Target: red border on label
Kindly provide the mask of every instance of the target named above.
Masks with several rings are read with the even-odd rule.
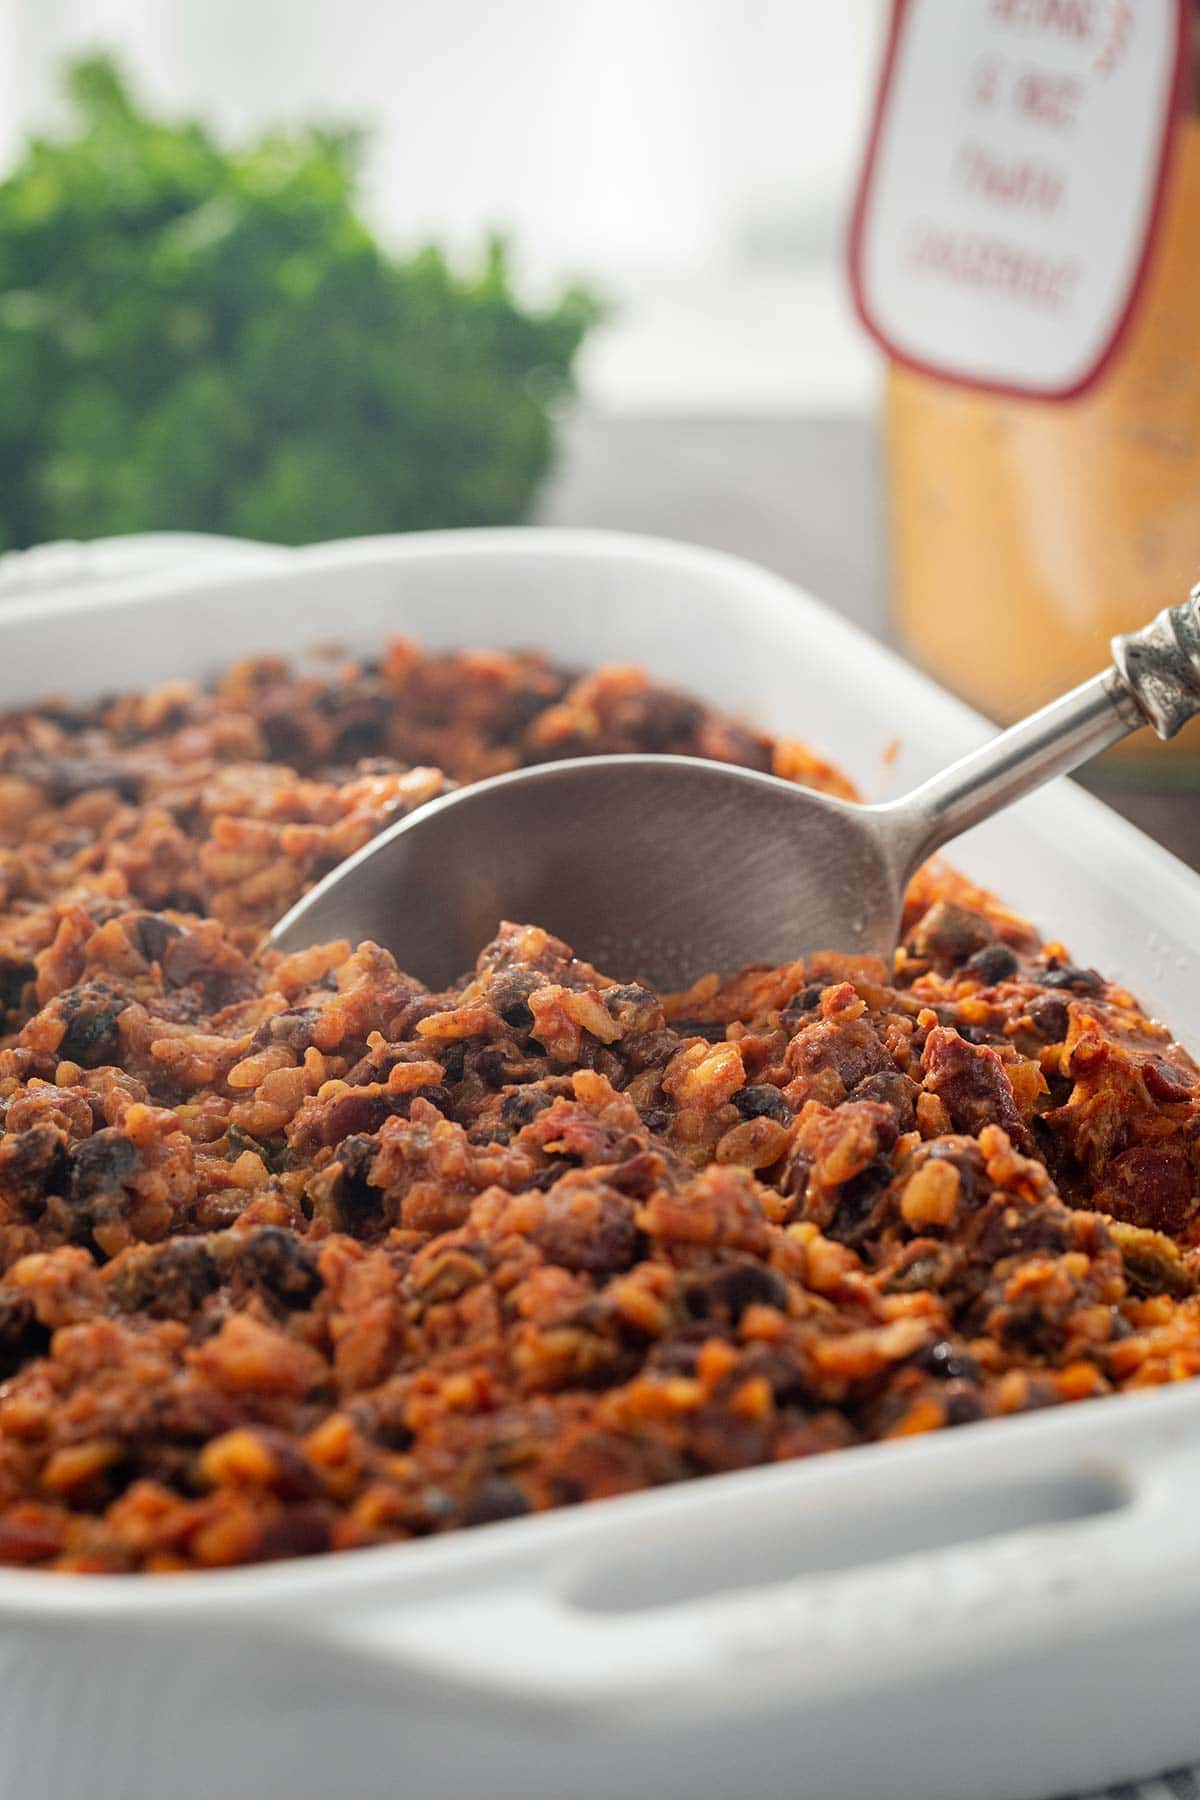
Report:
[[[1192,22],[1190,0],[1176,0],[1177,18],[1175,61],[1171,86],[1173,101],[1166,111],[1148,226],[1143,247],[1126,304],[1106,347],[1088,372],[1067,389],[1049,389],[994,382],[955,374],[911,355],[892,344],[867,307],[862,278],[861,253],[863,234],[878,158],[885,109],[890,96],[902,29],[912,0],[894,0],[864,159],[851,212],[848,241],[848,273],[854,310],[863,327],[893,361],[909,369],[967,389],[1018,398],[1065,401],[1079,397],[1098,380],[1118,352],[1133,319],[1146,279],[1166,199],[1180,119],[1189,90]]]

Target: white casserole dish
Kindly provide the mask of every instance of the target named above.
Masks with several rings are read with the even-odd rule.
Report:
[[[68,1578],[0,1570],[0,1794],[34,1800],[374,1795],[718,1800],[789,1795],[824,1800],[1032,1800],[1200,1757],[1192,1672],[1200,1647],[1200,1386],[1184,1386],[756,1471],[356,1555],[172,1578]],[[874,795],[906,785],[979,738],[987,727],[917,674],[780,579],[721,555],[645,539],[533,530],[376,539],[104,590],[93,600],[42,592],[0,612],[0,706],[55,688],[79,695],[211,671],[235,655],[338,639],[365,651],[394,631],[434,644],[547,645],[563,662],[636,661],[714,701],[828,750]],[[956,845],[955,859],[1200,1042],[1200,880],[1081,791],[1061,783]],[[897,737],[903,749],[888,769],[882,752]]]

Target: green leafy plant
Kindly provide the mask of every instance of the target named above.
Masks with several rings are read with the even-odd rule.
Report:
[[[509,522],[524,515],[553,457],[556,403],[570,390],[573,359],[598,307],[575,289],[541,312],[522,307],[513,295],[503,244],[493,241],[478,271],[458,275],[434,247],[402,260],[382,250],[354,210],[361,141],[355,134],[308,128],[227,151],[199,124],[156,121],[138,108],[109,58],[77,61],[67,75],[77,128],[66,140],[36,139],[0,190],[0,549],[51,539],[168,528],[219,531],[292,543],[385,530]]]

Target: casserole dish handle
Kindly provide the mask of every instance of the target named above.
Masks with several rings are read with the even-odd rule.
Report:
[[[724,1533],[716,1522],[707,1534],[706,1578],[691,1559],[699,1595],[660,1599],[653,1592],[608,1595],[593,1552],[585,1565],[545,1566],[537,1576],[502,1576],[465,1597],[391,1609],[386,1603],[324,1624],[344,1652],[478,1701],[489,1700],[569,1721],[711,1716],[735,1705],[741,1710],[783,1693],[832,1700],[978,1664],[1012,1661],[1052,1638],[1057,1655],[1130,1626],[1148,1613],[1195,1606],[1200,1588],[1200,1449],[1179,1449],[1139,1470],[1135,1484],[1110,1471],[1091,1479],[1094,1499],[1078,1517],[844,1567],[819,1568],[777,1581],[716,1592]],[[791,1508],[777,1522],[781,1538],[797,1520]],[[611,1544],[606,1560],[619,1572],[622,1547]],[[887,1503],[878,1506],[878,1524],[886,1530]]]

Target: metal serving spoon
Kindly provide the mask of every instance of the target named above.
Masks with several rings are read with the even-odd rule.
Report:
[[[906,885],[922,860],[960,833],[1148,723],[1165,740],[1200,709],[1200,590],[1197,586],[1188,602],[1164,611],[1145,628],[1112,640],[1113,666],[965,756],[903,798],[881,805],[854,805],[739,766],[674,756],[628,755],[574,759],[527,768],[467,786],[415,811],[342,863],[282,918],[271,935],[275,946],[290,951],[333,938],[373,939],[391,949],[404,969],[440,989],[464,973],[503,918],[545,926],[604,971],[672,990],[713,969],[726,974],[754,960],[778,964],[819,948],[890,955],[897,940]]]

